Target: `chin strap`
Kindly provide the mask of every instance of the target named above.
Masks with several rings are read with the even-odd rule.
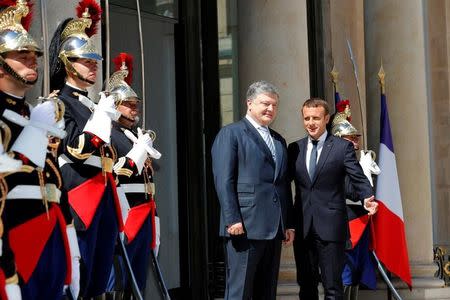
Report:
[[[38,78],[32,81],[29,81],[22,77],[13,70],[7,63],[4,58],[0,55],[0,66],[8,73],[14,78],[20,82],[27,85],[33,85],[37,82]]]
[[[72,72],[77,78],[81,80],[90,84],[90,85],[94,85],[95,83],[95,81],[92,81],[85,78],[83,78],[81,74],[75,70],[73,71],[75,72]]]
[[[96,81],[92,81],[85,78],[74,68],[70,60],[66,57],[63,55],[59,55],[60,58],[64,64],[66,68],[67,73],[71,73],[72,74],[82,81],[89,83],[90,85],[94,85]]]
[[[137,120],[133,120],[127,117],[122,114],[121,114],[120,118],[124,119],[132,123],[133,123],[134,126],[137,122],[135,121]],[[120,119],[119,122],[120,124]],[[131,127],[133,127],[132,125]]]

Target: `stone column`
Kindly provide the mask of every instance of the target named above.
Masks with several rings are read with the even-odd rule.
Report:
[[[450,80],[449,76],[450,66],[449,62],[450,56],[450,21],[448,17],[450,13],[450,3],[445,0],[439,0],[437,1],[427,1],[428,17],[428,45],[429,69],[431,116],[432,122],[430,122],[432,133],[431,137],[432,159],[433,168],[432,175],[434,179],[433,190],[434,201],[433,209],[434,215],[433,219],[434,237],[434,245],[446,246],[449,250],[450,242],[450,221],[448,215],[450,207],[450,135],[450,98],[449,94],[450,86],[449,84]]]
[[[363,2],[359,0],[346,0],[334,1],[330,0],[329,3],[330,28],[324,28],[324,31],[329,30],[331,42],[331,53],[335,68],[339,72],[338,87],[341,99],[350,99],[352,115],[352,123],[362,135],[361,142],[362,147],[367,140],[367,134],[366,130],[367,126],[366,110],[365,71],[364,29],[364,17]],[[347,40],[351,47],[359,83],[359,94],[352,62],[348,47]],[[331,70],[326,70],[327,79],[330,78],[329,74]],[[328,103],[334,103],[333,99]],[[331,86],[331,80],[328,81]]]
[[[309,88],[308,44],[307,30],[306,1],[291,0],[277,1],[246,0],[238,2],[238,19],[239,33],[238,42],[240,99],[244,101],[247,88],[253,81],[266,80],[277,86],[280,92],[280,100],[278,116],[272,127],[285,137],[288,143],[298,139],[305,135],[300,119],[299,109],[304,101],[309,98],[310,93]],[[281,284],[288,282],[294,283],[287,288],[296,290],[295,277],[295,268],[292,247],[283,249],[281,267],[280,280]],[[245,104],[243,104],[242,112],[245,112]]]
[[[426,42],[426,9],[423,0],[400,1],[380,0],[364,2],[365,24],[366,74],[369,144],[370,148],[377,149],[379,142],[379,127],[380,95],[377,77],[381,58],[386,72],[386,92],[395,152],[396,154],[410,262],[413,279],[414,291],[403,290],[401,294],[409,299],[426,299],[447,298],[450,294],[449,289],[435,288],[443,286],[443,282],[433,277],[436,267],[433,263],[432,206],[432,163],[430,157],[430,93],[427,76],[428,68]]]
[[[240,99],[244,101],[247,88],[253,81],[264,80],[269,81],[278,87],[280,92],[280,102],[278,116],[272,127],[279,132],[290,142],[305,135],[301,125],[298,112],[301,105],[309,96],[309,76],[307,36],[306,1],[289,0],[285,1],[271,1],[247,0],[238,2],[238,19],[239,33],[238,42]]]

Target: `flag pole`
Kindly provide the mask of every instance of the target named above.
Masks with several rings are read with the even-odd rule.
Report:
[[[390,292],[392,292],[392,293],[397,300],[402,300],[402,299],[389,278],[388,274],[387,274],[382,265],[375,252],[376,251],[372,251],[373,256],[375,259],[377,263],[378,268],[382,277],[386,284],[388,288],[387,290],[388,292],[388,299],[391,299]]]
[[[388,300],[392,299],[392,293],[397,300],[402,300],[401,296],[398,293],[392,283],[388,275],[385,271],[383,267],[374,250],[373,249],[372,253],[377,263],[379,271],[387,286],[388,287],[387,292],[387,296]],[[380,91],[382,95],[385,94],[385,75],[386,77],[381,58],[380,68],[378,74],[378,79],[380,86]]]
[[[378,73],[378,77],[381,91],[381,94],[385,94],[385,77],[386,75],[383,67],[382,60],[381,58],[380,68]]]
[[[330,73],[331,79],[333,84],[334,92],[334,97],[335,107],[336,109],[336,105],[340,99],[338,99],[339,92],[338,87],[338,80],[339,72],[336,70],[334,62],[333,63],[333,67]],[[336,114],[336,111],[335,112]]]

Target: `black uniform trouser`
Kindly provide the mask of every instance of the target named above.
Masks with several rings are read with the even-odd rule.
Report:
[[[314,228],[314,225],[312,224],[309,232],[305,239],[297,238],[294,241],[294,253],[296,262],[297,276],[297,281],[300,287],[299,298],[303,300],[318,300],[318,286],[319,280],[321,278],[325,294],[324,300],[339,299],[343,299],[342,273],[345,265],[345,242],[333,242],[321,240]]]
[[[277,238],[270,240],[249,240],[243,236],[241,237],[225,239],[226,275],[226,281],[225,300],[240,300],[257,299],[272,300],[276,299],[276,293],[281,251],[281,239]]]

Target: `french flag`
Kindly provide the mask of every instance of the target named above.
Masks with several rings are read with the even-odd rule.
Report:
[[[381,93],[380,137],[379,160],[378,164],[381,170],[381,174],[377,177],[376,198],[379,203],[379,209],[372,219],[372,247],[380,260],[388,270],[397,276],[407,284],[411,288],[412,286],[409,261],[404,222],[400,190],[392,137],[385,94]]]

